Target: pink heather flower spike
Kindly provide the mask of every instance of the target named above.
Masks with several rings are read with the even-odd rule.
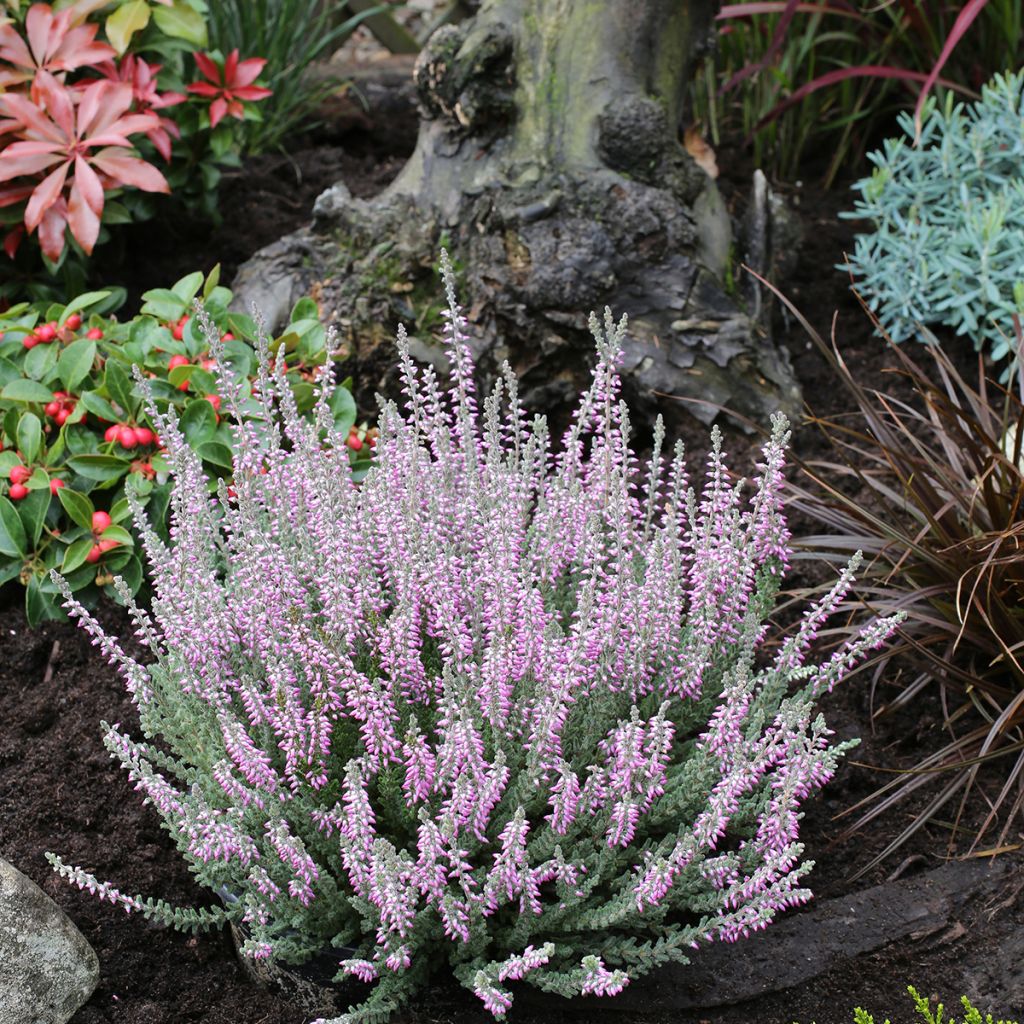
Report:
[[[168,545],[147,525],[137,497],[131,499],[150,566],[153,613],[131,612],[151,660],[137,664],[63,588],[67,603],[126,679],[148,740],[140,743],[109,727],[105,743],[164,821],[200,880],[226,899],[226,910],[196,914],[127,895],[50,855],[58,872],[105,899],[185,928],[231,920],[245,929],[244,955],[299,960],[336,947],[339,976],[365,986],[358,1007],[332,1024],[354,1024],[391,1011],[444,965],[500,1019],[512,1005],[511,981],[570,996],[613,996],[648,970],[708,941],[736,941],[810,898],[798,830],[801,805],[829,780],[841,756],[814,704],[895,628],[895,619],[869,623],[821,666],[808,659],[814,636],[841,602],[856,563],[768,658],[765,620],[789,560],[789,537],[780,497],[788,425],[778,415],[751,488],[729,476],[720,432],[713,430],[703,486],[690,486],[681,445],[669,448],[659,424],[650,465],[638,465],[618,370],[626,324],[607,313],[591,321],[597,356],[590,385],[557,449],[542,418],[529,418],[509,368],[479,404],[471,354],[473,326],[456,303],[452,267],[445,253],[447,382],[412,360],[404,330],[397,336],[403,403],[382,402],[375,464],[360,484],[353,482],[345,437],[331,434],[330,373],[320,378],[313,415],[302,416],[280,360],[271,370],[265,336],[254,391],[265,418],[235,425],[234,499],[214,493],[172,410],[149,407],[174,469]],[[221,367],[218,384],[227,411],[253,401],[246,384]]]

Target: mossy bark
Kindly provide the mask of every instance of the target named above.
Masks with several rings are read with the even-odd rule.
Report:
[[[435,31],[418,59],[415,74],[422,119],[416,150],[390,189],[372,201],[353,200],[341,185],[320,198],[308,247],[325,283],[316,290],[326,315],[342,325],[352,351],[357,385],[388,388],[376,370],[391,365],[391,350],[370,340],[389,334],[396,320],[412,318],[418,354],[439,364],[444,360],[431,335],[437,318],[410,300],[429,289],[438,248],[444,243],[463,268],[461,297],[470,313],[478,365],[487,378],[506,357],[523,378],[525,399],[544,412],[572,400],[589,377],[587,315],[606,306],[630,316],[632,327],[623,371],[629,399],[641,414],[662,411],[673,417],[685,408],[708,421],[719,403],[764,422],[776,408],[799,412],[799,393],[786,360],[725,288],[735,245],[727,212],[713,181],[680,145],[680,127],[691,66],[708,39],[717,5],[711,0],[481,0],[470,19]],[[667,401],[665,395],[701,400],[704,406]]]

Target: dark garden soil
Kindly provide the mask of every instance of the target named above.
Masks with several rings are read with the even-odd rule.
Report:
[[[146,807],[100,743],[100,720],[135,727],[138,721],[119,678],[74,625],[50,623],[28,629],[16,590],[0,593],[0,854],[33,879],[68,913],[100,956],[101,984],[72,1024],[300,1024],[306,1017],[249,981],[238,966],[227,932],[188,937],[146,922],[72,889],[52,873],[43,856],[50,850],[123,889],[186,905],[207,903],[150,807]],[[992,970],[1024,905],[1011,875],[983,900],[968,901],[940,928],[883,945],[876,952],[843,959],[815,980],[734,1006],[672,1011],[652,1000],[649,1010],[617,1011],[614,1003],[523,1000],[509,1017],[520,1024],[567,1019],[689,1024],[850,1024],[855,1003],[896,1024],[912,1019],[906,983],[952,1002],[965,990],[996,1015],[1024,1014],[1021,976],[1000,979]],[[410,119],[375,125],[350,107],[341,111],[330,128],[300,141],[287,157],[269,156],[251,160],[223,189],[224,226],[215,232],[193,226],[168,228],[158,249],[135,249],[143,268],[131,283],[135,292],[170,282],[191,270],[221,261],[226,279],[246,256],[307,220],[314,196],[340,177],[356,195],[373,194],[396,173],[413,142]],[[905,879],[942,865],[947,835],[940,827],[921,830],[898,854],[854,884],[847,880],[909,822],[914,806],[899,807],[862,835],[842,840],[834,816],[874,790],[881,777],[860,765],[900,766],[943,741],[940,709],[925,697],[901,719],[880,721],[872,734],[867,680],[859,677],[827,699],[822,707],[839,740],[858,735],[864,739],[821,798],[809,804],[802,835],[818,865],[809,882],[820,902],[879,884],[897,872]],[[820,330],[827,333],[834,310],[839,310],[838,337],[848,360],[869,382],[878,378],[889,361],[833,267],[850,241],[853,226],[835,217],[847,200],[842,188],[827,196],[809,186],[788,191],[808,229],[787,291]],[[822,361],[796,327],[779,326],[809,401],[817,412],[841,413],[844,404]],[[445,984],[427,993],[405,1019],[414,1024],[480,1024],[491,1019],[471,996]],[[99,612],[104,625],[134,651],[124,613],[111,606]],[[748,468],[749,439],[729,430],[729,446],[736,469]],[[806,455],[816,448],[813,431],[796,429],[794,447]],[[852,917],[834,924],[854,938],[860,924]],[[706,433],[696,426],[688,446],[699,454]],[[133,242],[136,247],[157,236],[150,225]],[[814,959],[818,950],[810,944],[799,956]],[[741,943],[732,949],[737,959],[746,956]],[[730,166],[728,154],[719,154],[719,165]]]

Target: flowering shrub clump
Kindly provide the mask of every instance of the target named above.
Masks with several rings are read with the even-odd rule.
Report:
[[[1019,239],[1024,228],[1024,176],[1020,170],[1024,156],[1024,72],[998,75],[983,88],[979,103],[953,106],[951,95],[943,109],[931,102],[916,146],[914,119],[904,112],[898,121],[906,137],[887,140],[881,152],[869,154],[876,170],[854,186],[863,196],[847,216],[871,220],[875,231],[858,235],[853,255],[841,269],[851,269],[860,289],[892,339],[899,342],[913,335],[916,324],[943,324],[971,337],[977,350],[986,345],[992,358],[999,361],[1013,354],[1013,314],[1024,312],[1024,267]]]
[[[450,390],[413,362],[399,332],[406,409],[383,403],[376,462],[360,485],[353,485],[344,438],[330,431],[330,377],[320,377],[316,424],[302,420],[279,373],[257,376],[263,419],[235,423],[234,496],[222,487],[216,497],[172,415],[157,419],[175,469],[170,544],[142,528],[154,580],[153,614],[132,611],[153,664],[133,662],[80,607],[75,610],[128,680],[147,743],[107,725],[106,744],[151,803],[202,883],[231,895],[227,910],[186,910],[128,895],[51,855],[60,873],[103,898],[187,929],[235,919],[248,931],[244,954],[295,963],[334,945],[343,977],[369,983],[342,1022],[383,1019],[443,964],[499,1018],[513,1002],[507,982],[522,980],[559,995],[614,995],[633,979],[707,940],[731,941],[767,925],[781,909],[808,900],[798,832],[799,804],[833,774],[840,752],[813,703],[894,629],[894,619],[873,622],[823,665],[805,664],[809,644],[850,583],[849,570],[785,641],[769,651],[764,622],[786,567],[788,533],[779,501],[787,424],[778,416],[752,496],[728,476],[716,433],[701,493],[689,487],[681,445],[666,456],[659,426],[650,465],[639,471],[616,367],[625,324],[591,318],[599,355],[592,381],[556,454],[544,418],[526,416],[510,369],[478,411],[472,365],[448,267]]]

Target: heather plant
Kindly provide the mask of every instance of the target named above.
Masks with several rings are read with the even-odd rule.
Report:
[[[876,170],[854,186],[862,196],[848,216],[871,221],[874,231],[859,234],[847,265],[858,287],[892,339],[898,342],[914,335],[916,324],[943,324],[971,338],[977,351],[985,347],[993,360],[1002,361],[1012,354],[1013,314],[1024,311],[1024,267],[1020,241],[1024,227],[1024,176],[1020,173],[1024,151],[1024,72],[999,74],[983,88],[981,101],[967,106],[950,102],[927,107],[918,145],[914,146],[914,121],[905,113],[899,120],[905,137],[886,140],[882,150],[869,156]]]
[[[689,486],[682,445],[666,453],[659,423],[649,465],[638,465],[617,369],[626,322],[590,319],[598,350],[593,378],[557,451],[543,417],[528,417],[509,367],[479,409],[463,319],[446,260],[449,389],[412,361],[403,331],[398,337],[405,406],[382,402],[377,459],[360,485],[353,484],[344,437],[331,431],[329,375],[319,378],[316,422],[302,420],[284,380],[261,361],[255,390],[263,417],[235,419],[234,494],[211,486],[174,416],[155,413],[174,468],[170,538],[166,545],[138,518],[153,577],[152,614],[131,608],[150,663],[135,662],[70,596],[68,603],[127,679],[146,741],[105,725],[105,743],[149,800],[202,884],[227,895],[226,909],[185,909],[126,893],[49,854],[60,874],[111,902],[181,928],[204,928],[232,919],[245,929],[244,955],[296,964],[335,946],[342,979],[364,982],[344,1024],[383,1019],[444,966],[500,1019],[513,1001],[507,983],[520,980],[558,995],[614,996],[633,979],[707,941],[731,941],[768,925],[780,910],[809,899],[798,833],[800,803],[829,779],[848,744],[835,745],[815,702],[894,629],[894,619],[871,622],[823,664],[807,660],[816,633],[850,586],[853,564],[783,643],[769,649],[765,621],[787,565],[789,536],[779,498],[788,425],[777,415],[752,494],[727,474],[720,435],[714,432],[702,490]],[[241,407],[225,378],[226,407]]]
[[[125,489],[131,488],[162,531],[168,495],[170,466],[141,392],[131,377],[135,366],[147,377],[147,392],[160,409],[175,408],[182,431],[212,480],[230,476],[232,435],[219,415],[222,401],[205,333],[191,314],[194,297],[204,297],[208,325],[215,328],[228,372],[249,388],[255,376],[257,328],[251,317],[228,311],[232,292],[218,284],[217,270],[206,276],[193,272],[169,288],[148,291],[139,314],[119,322],[108,311],[122,296],[108,290],[83,294],[67,304],[21,303],[0,314],[0,477],[5,481],[0,498],[0,585],[17,579],[23,585],[29,623],[64,616],[49,571],[58,567],[80,599],[91,605],[102,591],[115,598],[112,572],[121,575],[131,593],[143,586],[143,567],[136,550]],[[312,374],[331,358],[315,303],[305,299],[295,305],[289,324],[272,344],[301,414],[313,408]],[[373,435],[356,428],[356,406],[347,386],[337,386],[331,397],[333,428],[345,434],[356,478],[368,467]],[[250,398],[242,404],[243,416],[260,410]]]

